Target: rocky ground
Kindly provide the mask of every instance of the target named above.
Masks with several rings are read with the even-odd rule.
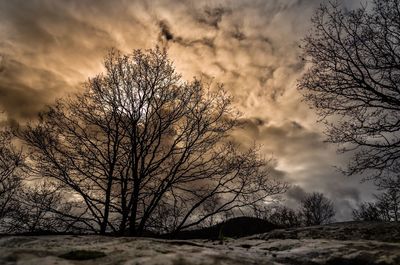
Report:
[[[164,240],[145,238],[138,238],[90,236],[8,236],[0,238],[0,264],[32,264],[36,265],[59,264],[136,264],[140,265],[153,264],[172,265],[195,264],[201,265],[216,264],[225,265],[232,264],[254,264],[339,265],[375,265],[400,264],[400,224],[377,224],[343,223],[324,226],[294,229],[277,230],[267,233],[239,239],[226,239],[222,241],[194,240]]]

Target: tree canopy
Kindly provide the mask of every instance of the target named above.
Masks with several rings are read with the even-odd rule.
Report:
[[[198,225],[212,217],[222,218],[224,213],[238,210],[257,203],[262,203],[265,198],[285,191],[286,184],[276,180],[270,175],[268,162],[260,157],[255,147],[244,151],[229,137],[229,133],[238,126],[238,114],[232,105],[232,99],[220,84],[212,88],[197,79],[190,82],[185,81],[176,73],[172,62],[168,59],[166,50],[157,49],[145,51],[138,50],[125,55],[115,50],[110,51],[104,62],[105,72],[87,80],[82,93],[61,99],[40,114],[40,120],[20,129],[16,135],[28,146],[32,170],[41,178],[53,180],[58,189],[68,196],[67,201],[75,205],[66,217],[74,219],[74,225],[102,233],[110,232],[123,234],[140,235],[147,231],[172,233]]]
[[[345,11],[339,3],[334,1],[322,5],[315,14],[312,20],[313,26],[309,34],[304,40],[302,48],[308,69],[300,81],[298,87],[304,95],[306,100],[321,116],[327,126],[328,141],[339,144],[341,152],[349,152],[354,156],[345,171],[349,175],[365,173],[377,179],[391,172],[400,162],[400,4],[398,0],[380,1],[376,0],[371,3],[373,8],[362,7],[352,11]]]

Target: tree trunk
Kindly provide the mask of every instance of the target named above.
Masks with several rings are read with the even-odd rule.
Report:
[[[105,201],[105,205],[103,217],[103,220],[100,227],[100,234],[103,235],[106,233],[108,221],[109,215],[110,206],[111,198],[112,179],[112,177],[111,176],[111,178],[107,184],[106,195]]]
[[[138,204],[139,190],[139,186],[137,182],[134,186],[134,190],[132,196],[132,200],[131,215],[129,221],[129,235],[132,236],[137,236],[136,224],[137,214]]]

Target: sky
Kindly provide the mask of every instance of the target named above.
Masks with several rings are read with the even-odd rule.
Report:
[[[363,201],[372,199],[373,187],[372,183],[360,183],[360,177],[345,177],[335,168],[345,164],[348,156],[336,154],[336,147],[324,142],[323,128],[314,112],[305,104],[295,84],[307,67],[301,59],[301,40],[311,29],[311,16],[322,0],[233,0],[217,1],[195,0],[191,1],[177,0],[134,1],[84,0],[57,1],[49,0],[0,0],[0,106],[8,122],[22,122],[34,118],[43,107],[66,94],[81,89],[82,82],[102,71],[102,62],[107,50],[113,47],[125,52],[140,49],[153,48],[157,45],[168,47],[169,56],[184,79],[191,80],[196,76],[216,83],[220,82],[235,97],[235,105],[242,113],[242,120],[246,126],[234,135],[244,145],[261,144],[261,154],[267,158],[274,157],[274,172],[293,186],[284,197],[286,205],[295,207],[306,192],[322,192],[335,202],[338,221],[351,219],[351,210]],[[360,5],[360,0],[344,1],[343,8],[351,9]]]

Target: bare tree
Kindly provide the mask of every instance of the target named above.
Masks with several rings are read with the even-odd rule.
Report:
[[[267,161],[260,158],[256,147],[240,153],[237,145],[229,140],[229,132],[237,126],[238,115],[232,106],[231,99],[221,86],[211,89],[198,80],[186,82],[177,74],[165,51],[156,49],[143,52],[139,50],[127,55],[122,55],[113,49],[105,60],[105,73],[90,79],[85,85],[85,91],[81,94],[62,99],[41,114],[39,122],[20,129],[16,134],[29,147],[32,164],[38,176],[55,180],[74,197],[81,201],[81,207],[73,211],[77,218],[84,218],[89,229],[103,233],[110,231],[124,233],[128,227],[130,235],[140,235],[146,230],[161,226],[169,231],[177,231],[198,225],[214,216],[259,202],[272,195],[286,191],[286,185],[270,177]],[[161,222],[155,217],[165,215],[169,217],[167,222]],[[216,203],[214,207],[205,207],[211,202]]]
[[[304,58],[310,67],[299,83],[299,88],[311,106],[315,108],[328,125],[328,141],[341,145],[339,151],[344,152],[352,151],[353,157],[345,172],[349,175],[367,172],[373,177],[377,178],[392,167],[399,163],[400,153],[400,22],[400,1],[396,0],[381,1],[373,0],[371,10],[364,7],[351,11],[344,11],[341,5],[334,1],[322,5],[318,10],[312,20],[313,26],[311,33],[304,39]]]
[[[389,169],[387,171],[383,176],[382,178],[375,182],[375,183],[378,187],[379,188],[383,190],[393,190],[400,191],[400,163],[395,163],[397,164],[393,166]]]
[[[395,187],[391,186],[382,193],[376,196],[377,201],[376,205],[380,210],[382,217],[383,220],[388,221],[396,221],[396,222],[400,220],[400,187],[398,186]]]
[[[384,217],[383,217],[382,213],[377,204],[369,202],[367,203],[362,203],[359,207],[358,209],[354,209],[352,213],[353,215],[353,219],[356,221],[384,221]]]
[[[35,183],[26,183],[25,185],[21,186],[15,199],[17,207],[14,211],[9,221],[6,225],[9,229],[10,232],[19,233],[46,233],[69,232],[75,231],[74,230],[75,219],[68,219],[67,217],[72,208],[72,204],[65,201],[59,189],[50,182],[46,181],[47,182]]]
[[[362,203],[358,209],[353,210],[353,216],[354,220],[363,221],[385,221],[387,222],[392,221],[396,221],[396,222],[400,220],[400,189],[391,187],[384,192],[378,195],[375,195],[376,201],[374,202]]]
[[[353,210],[353,219],[361,221],[399,221],[400,217],[400,170],[399,163],[385,173],[384,177],[377,182],[376,183],[379,189],[384,191],[383,192],[375,196],[375,202],[370,202],[362,203],[358,209]]]
[[[4,221],[12,215],[16,209],[16,203],[15,198],[21,184],[23,161],[23,157],[22,153],[13,146],[11,142],[12,136],[9,131],[2,131],[0,134],[0,221]]]
[[[66,194],[79,197],[82,203],[79,208],[74,210],[77,219],[84,217],[87,229],[104,234],[108,225],[115,233],[118,229],[109,222],[109,218],[112,205],[111,201],[113,196],[113,185],[117,179],[126,174],[126,159],[122,156],[126,153],[121,151],[121,145],[125,144],[122,140],[123,135],[119,127],[121,122],[116,113],[116,105],[103,105],[101,100],[88,89],[82,94],[60,100],[46,112],[40,113],[39,124],[29,125],[17,132],[17,136],[29,147],[32,173],[36,172],[37,176],[58,181],[58,185],[65,189]]]
[[[278,202],[279,203],[274,203],[266,205],[254,205],[251,207],[252,211],[251,215],[257,218],[266,220],[280,227],[288,228],[293,227],[298,227],[302,225],[302,217],[300,213]]]
[[[303,218],[306,226],[314,225],[318,225],[330,223],[335,215],[335,210],[332,202],[328,199],[321,193],[313,192],[315,193],[308,194],[301,202],[301,206],[300,211]]]
[[[285,206],[280,205],[280,206],[274,208],[272,212],[267,219],[269,221],[272,223],[282,227],[288,228],[293,227],[297,227],[301,226],[302,222],[302,217],[300,213],[292,209]]]

